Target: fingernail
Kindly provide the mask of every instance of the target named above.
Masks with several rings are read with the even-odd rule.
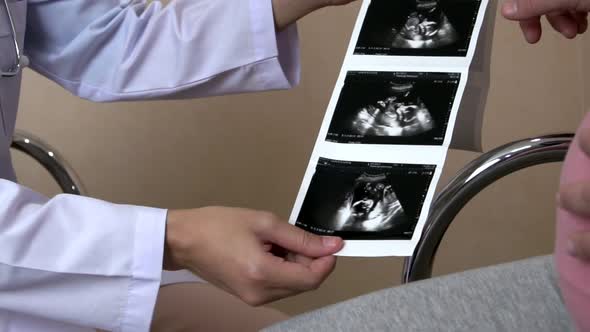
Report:
[[[573,241],[572,240],[568,240],[566,248],[568,254],[573,257],[576,257],[576,247]]]
[[[503,4],[503,10],[505,15],[512,15],[516,14],[518,9],[515,1],[508,1]]]
[[[339,243],[340,242],[339,238],[333,237],[329,237],[325,236],[323,237],[322,238],[322,242],[325,247],[331,248],[336,247]]]

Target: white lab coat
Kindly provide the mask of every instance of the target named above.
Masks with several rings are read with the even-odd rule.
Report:
[[[289,88],[298,83],[299,70],[296,28],[291,27],[279,33],[275,33],[271,0],[175,0],[165,8],[157,0],[150,5],[144,0],[9,0],[21,43],[30,59],[31,68],[52,80],[77,96],[96,101],[112,101],[163,98],[187,98],[234,93]],[[84,197],[62,195],[49,199],[16,183],[9,152],[10,139],[14,131],[21,77],[0,79],[0,332],[57,331],[90,331],[95,328],[117,331],[148,331],[160,282],[166,213],[163,209],[115,204]],[[13,50],[3,5],[0,11],[0,65],[10,65]]]

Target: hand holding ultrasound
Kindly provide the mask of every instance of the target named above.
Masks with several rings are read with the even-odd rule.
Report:
[[[169,210],[166,237],[167,249],[164,262],[166,270],[189,269],[218,287],[240,298],[251,305],[258,305],[317,288],[334,268],[337,259],[332,255],[342,248],[342,239],[316,236],[286,223],[268,212],[220,207],[210,207],[190,210]]]

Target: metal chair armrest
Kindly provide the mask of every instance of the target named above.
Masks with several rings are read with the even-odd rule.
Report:
[[[58,184],[64,193],[79,195],[84,195],[85,191],[81,181],[73,169],[61,155],[52,147],[40,139],[24,131],[18,130],[14,133],[11,147],[26,154],[34,159],[42,165],[51,175]]]

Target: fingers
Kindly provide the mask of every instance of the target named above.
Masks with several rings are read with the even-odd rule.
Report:
[[[524,20],[542,16],[550,13],[576,11],[578,10],[578,1],[574,0],[506,0],[502,6],[502,15],[508,19],[513,20]]]
[[[582,34],[586,32],[588,27],[588,13],[586,12],[576,12],[572,14],[575,18],[577,22],[578,28],[578,34]]]
[[[540,40],[542,32],[540,21],[541,17],[546,16],[553,28],[567,38],[571,39],[587,31],[588,25],[587,15],[590,8],[590,1],[584,0],[506,0],[502,6],[502,13],[505,18],[512,20],[519,21],[522,30],[526,40],[530,43],[535,43]]]
[[[542,29],[539,17],[535,17],[530,19],[524,20],[519,22],[520,26],[526,41],[532,44],[536,43],[540,40],[542,33]]]
[[[302,256],[297,257],[292,260],[286,260],[276,256],[270,255],[263,255],[254,268],[247,271],[248,286],[237,294],[245,302],[254,306],[262,305],[276,300],[311,290],[317,289],[321,284],[334,269],[336,262],[336,257],[332,256],[327,256],[316,259],[307,258]]]
[[[294,253],[288,253],[286,257],[286,260],[292,262],[300,264],[309,267],[313,261],[313,258]]]
[[[251,304],[262,304],[277,299],[315,289],[323,282],[334,269],[337,259],[332,255],[342,249],[344,244],[341,238],[335,237],[318,236],[285,222],[281,222],[278,218],[268,215],[260,215],[255,226],[255,231],[262,243],[262,249],[265,254],[261,257],[254,272],[250,276],[253,281],[265,289],[265,292],[257,292],[250,296],[246,296],[245,301]],[[277,247],[283,254],[277,255]],[[261,293],[266,295],[260,297]]]
[[[571,237],[568,246],[568,252],[573,256],[582,260],[586,261],[590,261],[590,233],[579,233],[581,234],[576,234]]]
[[[579,30],[577,17],[568,12],[562,12],[564,13],[552,14],[548,14],[547,19],[551,25],[555,30],[559,32],[565,37],[571,39],[577,36]]]
[[[294,292],[302,292],[317,289],[321,283],[325,280],[335,267],[336,263],[336,257],[332,256],[325,256],[317,259],[313,259],[302,256],[297,257],[296,261],[282,260],[276,257],[267,256],[269,269],[267,271],[269,280],[273,280],[273,287],[283,289],[288,289]]]
[[[574,183],[562,186],[558,196],[558,204],[566,210],[576,215],[583,217],[590,217],[590,183],[586,182],[581,182],[579,183]]]
[[[305,231],[286,222],[274,221],[273,222],[261,224],[259,232],[264,241],[268,241],[273,243],[295,253],[304,255],[310,257],[319,257],[332,255],[342,249],[343,245],[342,238],[334,237],[319,236]]]
[[[585,32],[588,26],[587,13],[575,13],[565,12],[567,13],[549,14],[547,15],[547,19],[553,28],[567,38],[571,39],[576,37],[577,35]],[[540,19],[540,17],[534,17],[520,21],[520,26],[526,41],[532,44],[537,43],[540,39],[542,35],[542,29]]]

